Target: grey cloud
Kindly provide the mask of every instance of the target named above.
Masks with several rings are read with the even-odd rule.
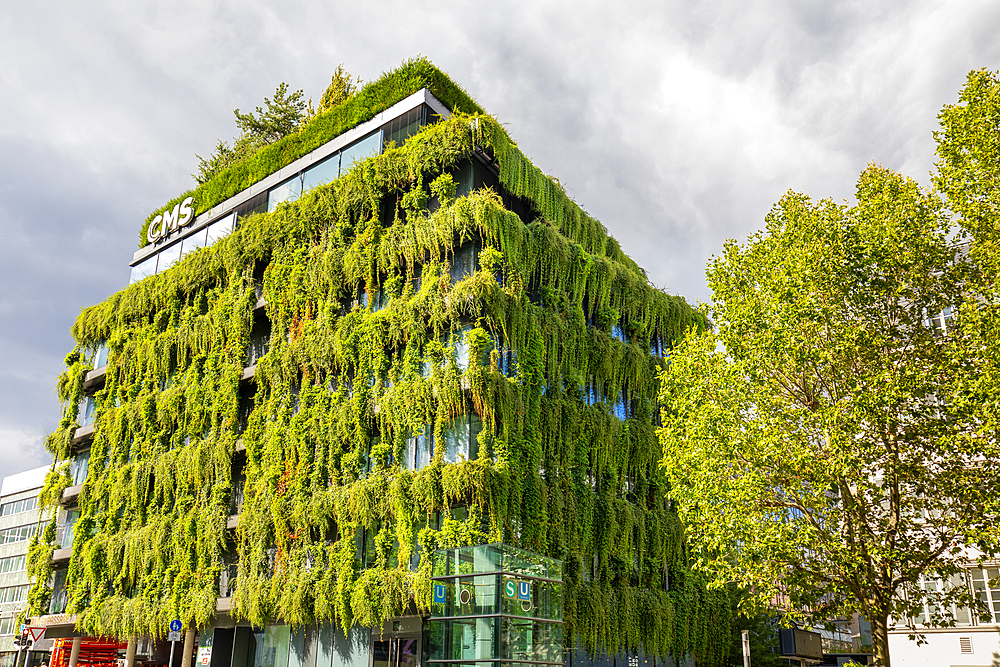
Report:
[[[123,286],[141,222],[149,211],[191,185],[196,159],[235,133],[232,110],[253,108],[283,80],[317,100],[338,62],[368,81],[417,53],[431,58],[501,120],[529,157],[561,181],[582,206],[602,221],[659,286],[697,301],[708,299],[703,266],[728,237],[743,238],[760,227],[769,207],[789,188],[817,197],[850,198],[858,172],[872,160],[926,181],[933,161],[935,117],[942,104],[953,101],[969,69],[998,65],[1000,8],[989,2],[842,2],[775,0],[742,3],[686,2],[380,3],[248,2],[57,2],[43,5],[22,2],[4,10],[0,27],[0,266],[0,475],[44,462],[40,441],[59,419],[52,383],[72,342],[67,332],[79,310]]]

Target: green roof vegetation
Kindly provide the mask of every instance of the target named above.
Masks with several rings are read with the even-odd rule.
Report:
[[[292,133],[259,149],[251,158],[236,164],[194,188],[181,194],[149,214],[139,233],[139,247],[147,245],[146,229],[154,217],[172,208],[188,196],[195,197],[195,215],[206,211],[347,131],[372,118],[382,111],[422,89],[426,88],[451,110],[472,113],[484,113],[478,104],[460,87],[425,58],[417,58],[404,62],[401,66],[354,92],[349,87],[345,100],[325,111],[322,102],[318,114]]]

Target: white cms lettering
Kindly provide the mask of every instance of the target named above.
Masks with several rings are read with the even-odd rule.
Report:
[[[147,229],[147,240],[152,243],[157,241],[174,230],[183,227],[192,222],[194,218],[193,197],[188,197],[168,211],[154,217]]]

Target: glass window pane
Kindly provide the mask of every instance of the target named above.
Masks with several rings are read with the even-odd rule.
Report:
[[[467,243],[455,252],[451,260],[449,271],[451,281],[453,284],[473,274],[475,270],[476,249],[474,243]]]
[[[268,191],[268,200],[267,211],[273,211],[279,203],[297,200],[301,194],[302,188],[301,175],[296,175]]]
[[[338,153],[311,167],[303,173],[303,181],[302,192],[306,192],[314,188],[332,181],[336,179],[339,175],[341,155]]]
[[[504,658],[512,660],[555,662],[560,662],[562,658],[562,628],[559,624],[504,618],[503,623],[503,634]]]
[[[433,457],[433,435],[430,427],[425,427],[423,432],[418,434],[414,439],[415,445],[415,469],[419,470],[429,464]]]
[[[482,429],[482,423],[478,415],[472,413],[470,420],[469,457],[469,460],[476,460],[479,456],[479,440]]]
[[[206,229],[202,229],[184,238],[182,256],[194,251],[206,245],[206,241],[207,233]]]
[[[72,548],[75,525],[79,517],[79,510],[69,510],[66,514],[65,524],[63,530],[63,538],[61,544],[61,548]]]
[[[412,435],[406,439],[406,445],[403,452],[403,457],[400,462],[400,466],[405,469],[413,470],[415,465],[417,442],[417,437]]]
[[[287,667],[290,641],[290,630],[288,625],[279,625],[277,626],[267,626],[263,631],[254,633],[257,644],[254,659],[254,667]]]
[[[390,653],[391,639],[375,639],[372,643],[372,660],[373,667],[390,667]]]
[[[468,368],[469,364],[469,348],[466,339],[467,334],[471,331],[472,326],[465,326],[452,336],[451,344],[455,352],[456,365],[461,372],[465,372]]]
[[[157,267],[157,272],[160,273],[168,269],[176,263],[180,259],[181,243],[176,243],[161,250],[159,254],[159,259]]]
[[[450,420],[446,424],[443,430],[444,446],[444,459],[446,463],[455,463],[465,460],[469,460],[469,443],[470,431],[467,415],[463,414]]]
[[[97,408],[97,402],[95,398],[91,396],[84,397],[83,405],[81,407],[81,412],[80,425],[85,426],[93,424],[95,420]]]
[[[381,148],[381,131],[379,130],[367,136],[341,152],[340,173],[346,173],[359,161],[379,153]]]
[[[154,254],[131,268],[130,285],[156,273],[158,255]]]
[[[957,625],[971,625],[971,617],[969,608],[965,607],[958,607],[956,611],[955,617]]]
[[[86,479],[89,466],[90,450],[88,449],[77,454],[73,460],[71,467],[71,473],[73,480],[73,486],[83,484]]]
[[[234,212],[214,222],[207,227],[206,245],[211,245],[220,239],[226,236],[233,231],[235,216]]]

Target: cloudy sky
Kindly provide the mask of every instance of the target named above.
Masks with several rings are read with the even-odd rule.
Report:
[[[450,74],[504,124],[534,163],[561,181],[582,206],[602,221],[659,286],[694,301],[708,299],[703,266],[726,238],[744,238],[760,227],[768,208],[788,189],[840,200],[850,198],[857,173],[872,160],[926,182],[934,159],[933,131],[940,106],[953,101],[969,69],[1000,69],[1000,4],[993,2],[818,2],[810,0],[616,2],[360,2],[221,2],[57,1],[46,3],[11,3],[0,14],[0,382],[0,476],[49,462],[41,442],[59,420],[53,382],[72,343],[68,331],[79,310],[125,286],[141,223],[149,211],[191,185],[196,153],[207,154],[218,139],[233,137],[233,108],[252,109],[282,81],[317,100],[338,63],[368,81],[413,55],[425,55]]]

